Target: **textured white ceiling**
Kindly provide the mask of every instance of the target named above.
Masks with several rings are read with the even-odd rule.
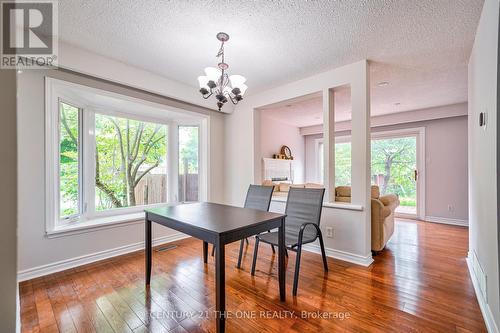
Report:
[[[196,87],[196,79],[205,67],[217,64],[215,56],[219,46],[215,36],[220,30],[229,33],[231,38],[226,46],[226,59],[230,66],[230,72],[246,75],[249,88],[247,94],[252,94],[268,88],[366,58],[372,61],[371,73],[373,86],[378,81],[390,81],[390,85],[384,89],[372,88],[373,113],[386,113],[467,101],[467,64],[482,6],[484,0],[408,0],[294,1],[290,0],[276,1],[180,0],[176,1],[154,0],[145,1],[129,0],[60,0],[59,30],[60,40]],[[394,106],[395,101],[402,104],[398,107]]]

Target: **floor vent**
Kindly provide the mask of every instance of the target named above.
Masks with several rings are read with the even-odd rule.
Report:
[[[157,252],[162,252],[170,250],[177,248],[177,245],[169,245],[161,247],[160,247],[154,250]]]

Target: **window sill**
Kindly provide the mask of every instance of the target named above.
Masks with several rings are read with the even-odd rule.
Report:
[[[55,238],[90,232],[106,229],[131,225],[141,223],[144,221],[144,212],[137,212],[128,214],[105,217],[101,217],[83,222],[74,222],[74,224],[68,224],[57,227],[51,230],[47,230],[46,233],[47,238]]]
[[[358,211],[363,211],[363,207],[364,206],[355,204],[339,202],[323,202],[323,207],[327,208],[331,208],[347,210]],[[281,202],[286,203],[287,201],[287,197],[272,197],[272,201],[277,202]]]

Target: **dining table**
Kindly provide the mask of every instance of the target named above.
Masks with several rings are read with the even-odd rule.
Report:
[[[225,304],[225,245],[234,242],[277,228],[279,233],[278,258],[278,272],[279,298],[281,302],[285,301],[285,215],[248,208],[244,208],[223,204],[207,202],[195,202],[197,203],[174,204],[145,209],[145,281],[147,288],[151,281],[152,259],[152,222],[170,228],[203,241],[203,264],[208,265],[208,243],[212,244],[215,248],[215,307],[216,331],[220,333],[225,332],[225,321],[227,314]]]

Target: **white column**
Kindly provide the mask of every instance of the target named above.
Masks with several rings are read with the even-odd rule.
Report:
[[[361,66],[357,66],[355,85],[351,87],[352,110],[351,131],[351,165],[352,203],[366,205],[370,206],[370,178],[371,162],[370,119],[370,103],[369,74],[368,63],[366,62]]]
[[[324,166],[324,177],[323,182],[326,189],[325,194],[325,201],[330,202],[335,201],[335,134],[335,126],[334,93],[333,89],[323,89],[323,115],[324,119],[323,126],[323,138],[324,160],[323,158]]]
[[[365,241],[366,247],[364,252],[366,256],[370,256],[371,245],[371,192],[370,188],[371,182],[370,176],[371,170],[371,151],[370,128],[370,108],[369,67],[368,62],[364,61],[356,66],[354,75],[355,79],[351,87],[352,110],[351,131],[351,165],[352,203],[363,205],[365,213]]]

